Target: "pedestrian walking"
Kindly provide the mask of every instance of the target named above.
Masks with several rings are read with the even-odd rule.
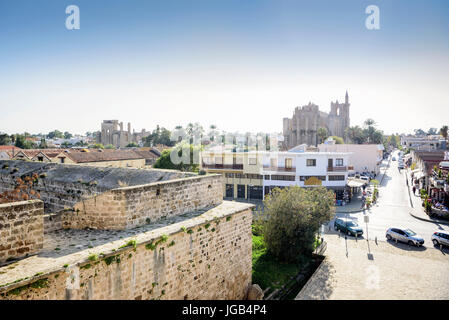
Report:
[[[415,195],[416,190],[416,186],[413,186],[412,191],[413,189],[413,194]]]

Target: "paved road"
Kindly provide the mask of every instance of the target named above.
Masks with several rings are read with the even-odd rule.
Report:
[[[444,230],[449,231],[449,226],[419,220],[409,215],[409,213],[412,208],[405,179],[406,179],[406,174],[404,169],[399,172],[397,161],[392,161],[388,169],[385,161],[380,171],[387,171],[384,180],[379,188],[379,192],[380,196],[377,204],[369,210],[364,212],[349,214],[336,214],[336,216],[357,219],[359,224],[363,227],[365,240],[367,235],[367,230],[363,215],[368,213],[370,221],[368,225],[368,238],[373,241],[376,236],[379,241],[385,241],[385,233],[388,228],[393,227],[405,227],[411,229],[424,238],[425,242],[425,246],[432,247],[431,236],[436,230]],[[398,160],[398,155],[396,151],[393,156]],[[330,233],[334,233],[333,229]],[[331,224],[333,227],[333,220]]]

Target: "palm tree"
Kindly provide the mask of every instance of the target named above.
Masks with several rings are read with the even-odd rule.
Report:
[[[328,132],[326,128],[322,127],[320,127],[317,131],[317,135],[319,139],[319,142],[321,143],[325,142],[323,141],[328,138]]]
[[[445,125],[440,129],[440,133],[444,138],[446,140],[448,136],[448,129],[449,129],[447,125]]]

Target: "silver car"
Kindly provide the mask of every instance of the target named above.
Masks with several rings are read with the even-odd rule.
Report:
[[[434,232],[431,238],[434,245],[442,245],[449,246],[449,232],[443,231],[436,231],[438,232]]]
[[[424,243],[424,239],[416,234],[416,233],[409,229],[393,228],[391,228],[387,230],[386,235],[387,240],[396,240],[402,242],[407,243],[410,245],[422,246]]]

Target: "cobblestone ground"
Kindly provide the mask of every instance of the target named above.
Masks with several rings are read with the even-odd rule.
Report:
[[[298,295],[296,300],[349,299],[360,299],[364,300],[383,299],[449,299],[449,250],[445,249],[441,251],[433,248],[421,248],[411,247],[406,244],[382,241],[378,241],[377,246],[374,241],[369,241],[369,249],[367,240],[360,240],[356,241],[352,238],[346,239],[335,234],[328,234],[324,236],[328,244],[325,254],[326,258],[320,268]],[[371,256],[367,255],[370,250]]]

